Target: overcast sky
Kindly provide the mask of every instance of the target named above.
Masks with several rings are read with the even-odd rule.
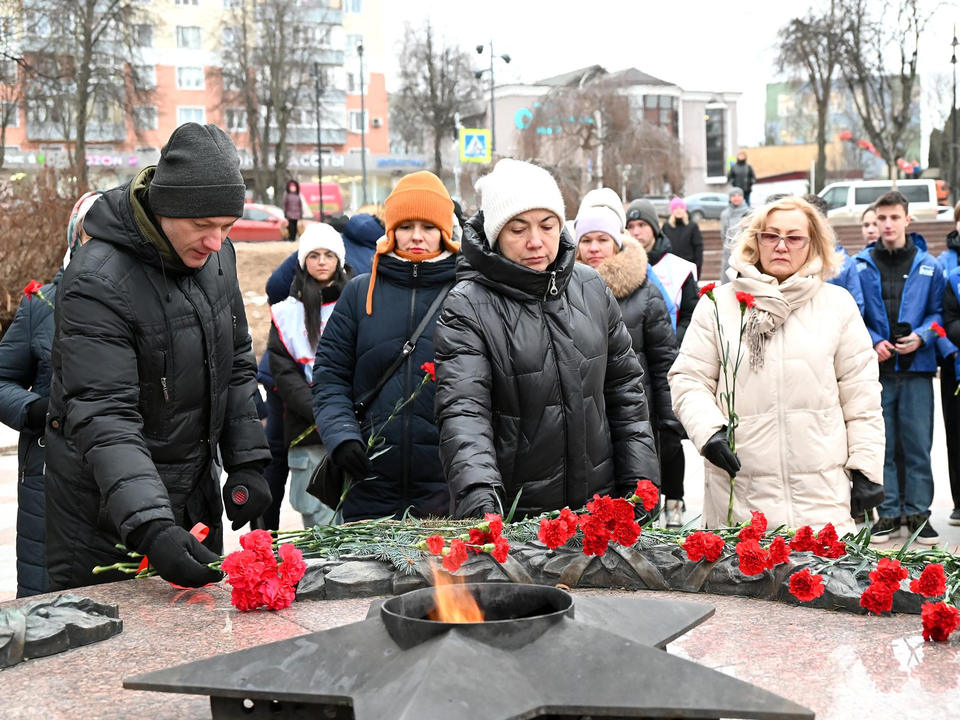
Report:
[[[391,57],[403,34],[404,22],[419,24],[429,17],[441,34],[467,48],[492,40],[497,54],[510,54],[511,64],[496,63],[497,83],[528,82],[597,63],[610,71],[634,67],[687,90],[742,91],[738,109],[740,142],[744,147],[763,143],[765,84],[779,79],[773,66],[774,46],[778,29],[793,16],[802,15],[809,2],[790,3],[720,0],[564,0],[385,0],[386,56]],[[921,41],[920,70],[926,73],[937,71],[948,73],[953,21],[960,15],[955,6],[944,6]],[[489,65],[488,55],[477,56],[478,67]],[[924,116],[928,121],[934,112],[931,108]]]

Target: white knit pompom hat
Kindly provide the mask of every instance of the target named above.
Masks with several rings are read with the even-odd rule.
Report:
[[[484,217],[484,231],[490,248],[495,246],[500,232],[511,219],[529,210],[543,209],[554,213],[562,224],[565,218],[564,202],[559,187],[548,171],[529,163],[510,159],[500,159],[492,172],[476,181],[475,188],[481,195],[481,207]]]
[[[345,265],[345,246],[341,236],[331,225],[324,223],[316,223],[308,225],[300,238],[298,250],[298,260],[300,268],[304,269],[307,256],[313,251],[322,249],[327,250],[335,254],[339,260],[341,271]]]

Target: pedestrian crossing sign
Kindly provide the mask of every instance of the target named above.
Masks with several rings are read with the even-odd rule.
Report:
[[[491,152],[490,131],[482,129],[468,129],[464,128],[460,130],[459,138],[460,142],[460,158],[461,162],[472,162],[487,163],[491,162],[492,157]]]

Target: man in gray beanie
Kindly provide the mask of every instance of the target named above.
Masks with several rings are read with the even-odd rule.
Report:
[[[245,188],[234,143],[219,127],[189,123],[176,129],[163,149],[157,166],[144,169],[131,182],[104,193],[85,218],[84,229],[93,238],[73,257],[60,282],[51,362],[53,373],[46,427],[46,498],[47,568],[53,590],[131,578],[115,570],[94,574],[92,569],[129,560],[129,550],[143,554],[162,577],[181,586],[197,587],[220,580],[220,573],[207,567],[222,553],[222,515],[225,510],[235,529],[259,517],[270,504],[270,490],[261,473],[271,457],[254,402],[256,369],[236,272],[236,253],[226,235],[243,212]],[[221,461],[228,474],[220,496]]]
[[[731,282],[727,275],[731,250],[737,240],[743,219],[752,211],[746,202],[743,190],[738,187],[733,187],[729,192],[729,205],[721,212],[720,224],[722,247],[722,258],[720,279],[721,283]]]

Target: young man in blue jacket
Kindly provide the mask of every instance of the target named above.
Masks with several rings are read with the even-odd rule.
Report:
[[[926,243],[920,234],[906,232],[910,221],[908,201],[896,190],[882,196],[875,204],[881,239],[856,255],[865,305],[865,322],[872,337],[879,361],[883,411],[886,430],[886,453],[884,471],[885,499],[879,508],[879,519],[871,531],[876,539],[900,537],[901,515],[906,514],[907,538],[926,522],[917,539],[918,543],[932,545],[940,539],[928,520],[934,489],[930,453],[932,444],[934,405],[932,380],[938,370],[932,323],[942,323],[942,303],[945,280],[936,260],[926,250]],[[906,472],[905,496],[901,504],[894,453],[898,436],[904,449]]]

